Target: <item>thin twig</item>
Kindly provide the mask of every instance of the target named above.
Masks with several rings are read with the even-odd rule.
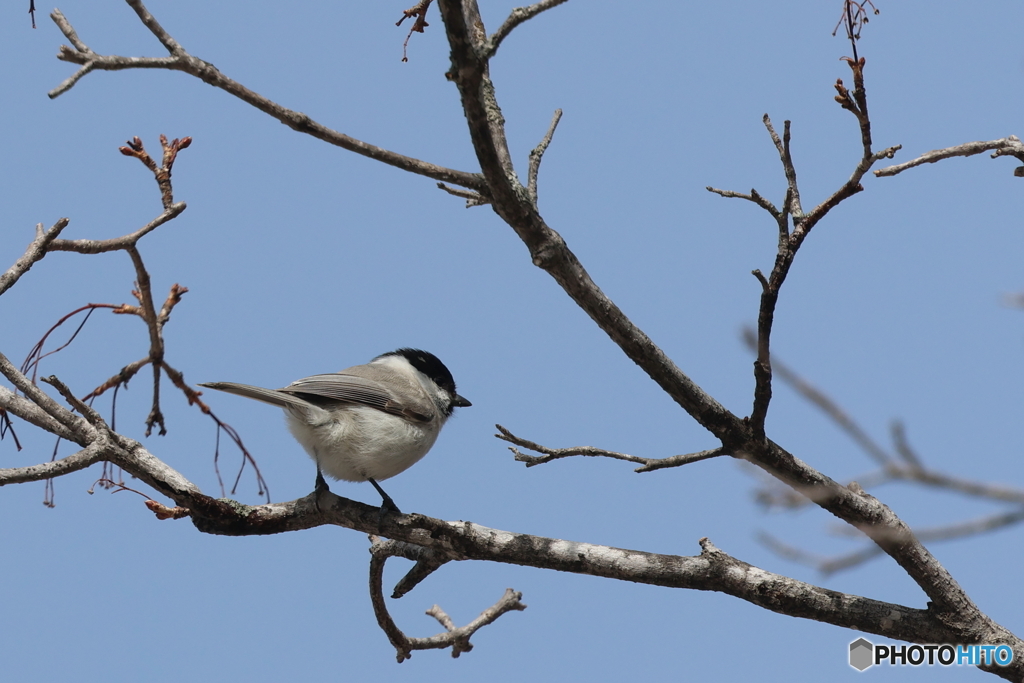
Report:
[[[466,199],[466,208],[471,208],[484,205],[491,203],[491,200],[484,195],[478,192],[469,190],[464,190],[450,187],[440,182],[436,186],[451,195]]]
[[[168,51],[173,56],[177,56],[187,54],[178,42],[166,32],[155,18],[139,0],[126,0],[127,4],[136,12],[142,22],[161,43]]]
[[[762,531],[757,537],[763,544],[781,556],[814,568],[826,576],[858,566],[883,554],[881,548],[872,544],[851,552],[829,557],[809,552],[785,543],[768,533]],[[924,542],[945,541],[974,536],[998,530],[1024,521],[1024,508],[1008,512],[990,515],[970,521],[924,529],[915,530],[917,538]],[[845,526],[844,531],[850,528]]]
[[[548,129],[541,141],[530,153],[529,157],[528,184],[527,189],[535,206],[538,200],[538,178],[539,168],[544,154],[550,144],[555,131],[562,115],[562,111],[560,108],[555,110],[554,114]]]
[[[727,198],[741,198],[756,204],[770,213],[775,218],[779,217],[780,213],[772,203],[761,195],[753,188],[749,194],[740,193],[734,191],[718,189],[708,185],[705,190]]]
[[[41,381],[54,387],[68,403],[92,425],[103,430],[107,429],[105,422],[98,412],[94,410],[91,406],[77,398],[68,386],[61,382],[54,374],[40,379]]]
[[[36,225],[36,236],[26,249],[25,253],[4,273],[0,277],[0,296],[12,287],[33,265],[44,257],[55,240],[69,223],[69,218],[61,218],[49,229],[44,232],[41,223]]]
[[[528,468],[563,458],[576,456],[605,457],[640,464],[634,471],[639,473],[674,467],[679,467],[696,462],[728,454],[724,448],[716,448],[694,453],[676,455],[664,458],[645,458],[592,447],[576,447],[552,449],[514,435],[507,429],[500,425],[495,425],[500,433],[495,435],[498,439],[544,454],[543,456],[533,456],[523,453],[514,447],[510,447],[516,461],[525,463]]]
[[[566,2],[568,0],[543,0],[532,5],[513,9],[509,16],[497,30],[487,39],[483,57],[489,59],[494,56],[504,39],[518,26],[543,12]]]
[[[787,196],[789,200],[784,206],[784,211],[788,212],[796,219],[802,218],[803,213],[800,200],[800,194],[797,179],[797,174],[793,160],[790,146],[791,138],[791,120],[784,120],[784,132],[781,138],[775,130],[768,114],[764,114],[762,120],[779,154],[787,182],[788,192]]]
[[[407,10],[403,10],[403,16],[395,25],[400,26],[406,18],[416,17],[416,20],[411,27],[403,43],[403,53],[402,62],[408,62],[407,49],[410,40],[414,32],[424,33],[425,28],[429,26],[426,20],[426,12],[433,0],[421,0],[417,5]]]

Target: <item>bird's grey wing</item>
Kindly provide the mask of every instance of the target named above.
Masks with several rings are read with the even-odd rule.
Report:
[[[291,406],[303,408],[310,408],[310,403],[297,396],[277,390],[230,382],[215,382],[211,383],[200,383],[198,386],[226,392],[260,401],[280,407],[287,407]]]
[[[278,391],[305,397],[316,404],[315,397],[364,405],[392,414],[399,415],[418,422],[428,422],[433,419],[436,409],[420,385],[405,378],[372,366],[363,365],[334,373],[310,376],[296,381]],[[390,391],[389,386],[396,388]]]

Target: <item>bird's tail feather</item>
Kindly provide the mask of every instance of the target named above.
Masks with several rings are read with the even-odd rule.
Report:
[[[299,397],[275,390],[243,384],[228,382],[214,382],[210,383],[200,383],[198,386],[226,392],[285,408],[289,407],[310,408],[310,403]]]

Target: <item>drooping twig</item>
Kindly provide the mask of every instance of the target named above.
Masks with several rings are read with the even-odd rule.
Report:
[[[844,0],[843,14],[833,31],[832,36],[836,35],[841,25],[845,25],[847,36],[851,43],[854,61],[858,60],[857,49],[857,42],[860,38],[862,29],[870,21],[866,6],[870,6],[874,14],[878,16],[880,12],[870,0]]]
[[[403,16],[395,25],[400,26],[407,18],[416,17],[416,20],[411,27],[403,44],[403,53],[402,62],[408,62],[407,49],[410,40],[414,32],[424,33],[425,28],[429,26],[426,20],[426,12],[433,0],[421,0],[418,4],[411,8],[403,11]]]
[[[23,374],[30,377],[33,382],[37,380],[39,364],[43,359],[66,348],[75,340],[94,311],[99,308],[117,309],[115,304],[94,304],[90,303],[72,311],[61,318],[43,334],[30,351],[20,369]],[[88,312],[64,344],[43,354],[43,348],[50,335],[55,332],[57,328],[74,316],[84,311]]]

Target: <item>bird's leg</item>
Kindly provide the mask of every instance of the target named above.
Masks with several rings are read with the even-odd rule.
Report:
[[[314,448],[315,461],[317,466],[316,469],[316,476],[314,489],[316,506],[318,511],[320,511],[320,507],[319,502],[320,498],[320,494],[330,491],[329,487],[323,476],[320,468],[318,454],[317,456]]]
[[[314,489],[317,493],[329,491],[329,487],[322,474],[321,470],[317,466],[317,470],[315,484],[315,489]]]
[[[391,498],[373,478],[366,479],[371,483],[382,497],[382,504],[380,509],[379,524],[382,524],[386,512],[391,511],[397,514],[402,514],[398,507]]]

